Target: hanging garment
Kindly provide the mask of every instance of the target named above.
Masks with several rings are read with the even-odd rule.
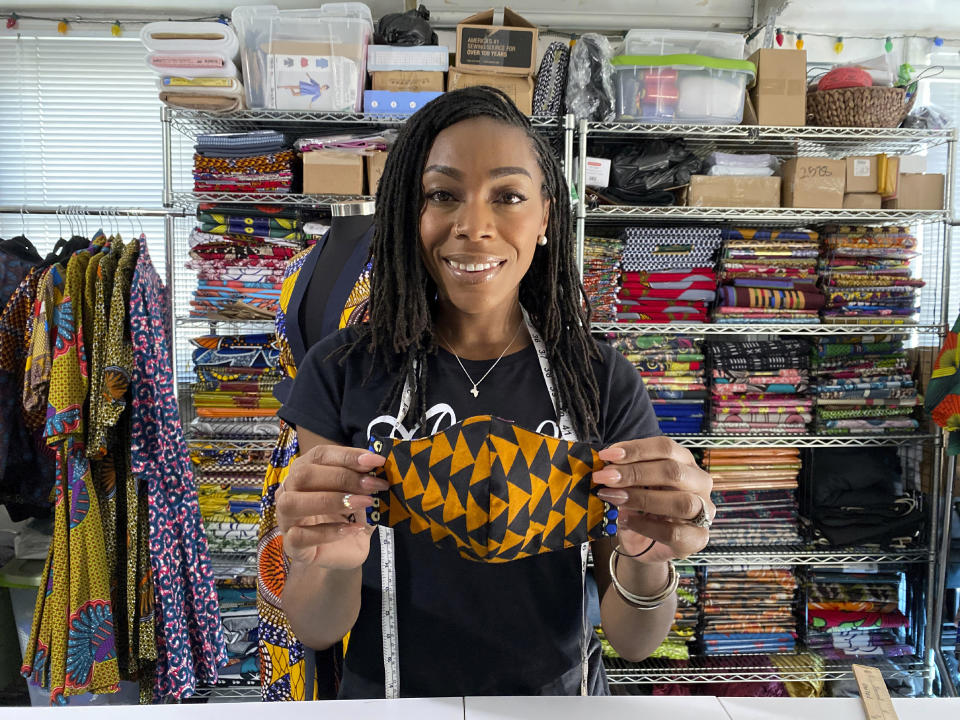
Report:
[[[188,697],[195,693],[197,683],[215,684],[219,667],[226,663],[226,652],[206,538],[187,450],[182,433],[173,380],[167,332],[170,322],[168,297],[150,259],[145,240],[141,237],[139,255],[131,283],[129,307],[133,362],[131,376],[131,475],[137,480],[138,492],[145,492],[149,500],[149,542],[151,567],[157,613],[157,669],[153,691],[155,699]]]

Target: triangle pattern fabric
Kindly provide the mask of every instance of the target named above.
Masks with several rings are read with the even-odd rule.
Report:
[[[592,473],[604,467],[595,449],[585,443],[570,442],[524,429],[510,422],[490,416],[474,416],[433,436],[408,441],[371,437],[370,450],[386,456],[386,463],[374,473],[390,482],[390,489],[375,496],[375,507],[367,509],[367,522],[402,529],[413,534],[429,532],[434,544],[455,549],[465,559],[484,562],[505,562],[578,545],[616,533],[617,510],[597,497],[591,481]]]

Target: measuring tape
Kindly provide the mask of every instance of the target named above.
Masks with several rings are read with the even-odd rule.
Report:
[[[899,720],[894,707],[881,672],[877,667],[855,664],[852,667],[860,692],[861,698],[868,720]]]

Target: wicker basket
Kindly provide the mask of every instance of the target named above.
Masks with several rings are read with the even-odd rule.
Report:
[[[807,95],[807,125],[830,127],[898,127],[909,112],[913,104],[916,94],[906,101],[904,88],[894,87],[857,87],[823,91],[809,91]]]

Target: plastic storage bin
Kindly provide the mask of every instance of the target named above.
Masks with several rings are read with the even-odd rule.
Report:
[[[670,56],[619,56],[612,59],[616,81],[617,116],[622,120],[693,124],[737,124],[741,123],[746,88],[752,83],[757,70],[751,62],[692,55],[674,55]]]
[[[247,6],[235,8],[233,22],[241,41],[241,57],[247,106],[253,108],[331,112],[360,112],[366,76],[366,48],[374,29],[369,8],[361,3],[331,3],[316,9],[280,11],[276,6]]]
[[[624,39],[622,55],[665,55],[690,54],[729,59],[742,60],[745,52],[745,40],[742,35],[731,33],[689,31],[679,30],[636,30],[629,30]]]

